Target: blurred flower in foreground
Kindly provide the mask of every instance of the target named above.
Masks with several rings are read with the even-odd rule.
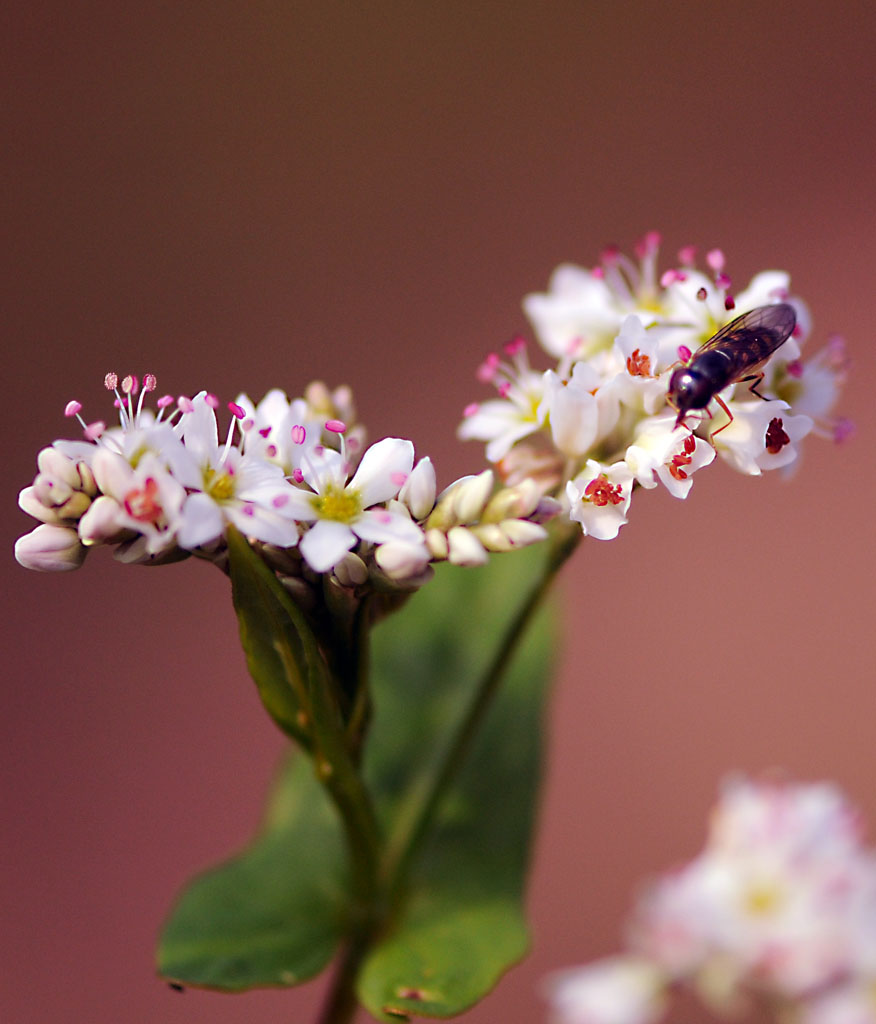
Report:
[[[694,473],[719,456],[740,472],[756,476],[766,470],[790,466],[798,459],[800,442],[810,431],[842,441],[851,431],[847,421],[830,416],[848,365],[842,340],[837,337],[812,358],[803,359],[800,350],[811,329],[807,306],[791,293],[788,273],[765,270],[735,294],[720,249],[705,254],[706,273],[694,267],[695,250],[690,245],[679,252],[677,267],[657,273],[658,235],[650,232],[637,247],[638,264],[611,248],[592,271],[564,264],[554,272],[548,293],[529,295],[523,302],[539,343],[557,365],[542,372],[532,368],[524,339],[516,338],[500,353],[491,353],[478,370],[478,379],[495,387],[496,398],[467,406],[458,436],[486,442],[486,457],[510,484],[530,477],[563,502],[568,517],[580,523],[584,534],[611,540],[626,521],[633,488],[663,485],[676,497],[687,497]],[[673,369],[686,365],[718,331],[744,313],[781,302],[792,307],[793,334],[754,372],[765,376],[752,395],[748,375],[731,376],[729,386],[715,389],[715,400],[680,417],[666,400]]]
[[[557,976],[551,984],[551,998],[558,1024],[638,1024],[663,1020],[663,1003],[671,989],[687,988],[719,1015],[732,1017],[755,1001],[764,1003],[784,1024],[876,1024],[876,851],[863,845],[860,815],[837,788],[828,784],[796,784],[735,778],[726,783],[711,820],[706,846],[699,856],[651,885],[638,900],[629,926],[626,954]]]

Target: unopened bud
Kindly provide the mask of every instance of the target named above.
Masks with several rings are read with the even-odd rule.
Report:
[[[437,485],[435,470],[429,456],[419,460],[400,490],[398,497],[410,510],[415,519],[422,520],[426,518],[432,510],[435,504]]]
[[[70,528],[46,524],[42,524],[29,533],[18,539],[15,545],[15,557],[22,566],[39,571],[69,571],[77,568],[82,564],[87,551],[80,541],[76,531]]]
[[[353,587],[364,583],[368,577],[368,570],[363,560],[352,552],[348,552],[334,568],[333,572],[339,583],[346,587]]]
[[[430,552],[424,544],[413,544],[402,541],[390,541],[377,547],[374,554],[375,560],[380,569],[392,580],[399,581],[417,576],[427,567],[430,561]]]
[[[37,462],[40,473],[53,479],[62,481],[73,489],[79,488],[81,481],[76,462],[64,455],[57,449],[53,447],[48,447],[41,450],[37,457]]]
[[[535,509],[541,495],[541,490],[537,483],[531,478],[526,478],[514,487],[505,487],[491,498],[486,507],[482,518],[483,522],[500,522],[507,519],[518,519],[527,518]]]
[[[119,523],[122,513],[119,504],[113,499],[106,495],[100,495],[90,506],[88,510],[79,522],[79,535],[82,542],[88,546],[104,543],[111,543],[123,538],[125,534],[125,528]]]
[[[437,560],[443,560],[448,557],[449,549],[447,535],[438,528],[426,530],[425,535],[426,544],[432,557]]]
[[[488,555],[486,550],[471,530],[465,527],[459,526],[450,530],[447,537],[449,549],[448,557],[450,562],[457,565],[470,567],[485,564],[488,560]]]
[[[458,523],[464,524],[473,523],[479,521],[493,488],[494,479],[492,470],[487,469],[477,476],[466,481],[455,490],[453,496],[453,509]]]

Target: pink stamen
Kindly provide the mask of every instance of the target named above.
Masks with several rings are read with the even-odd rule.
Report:
[[[651,231],[646,233],[644,237],[634,244],[634,251],[636,255],[640,260],[656,252],[661,242],[661,236],[659,232],[655,231]]]
[[[500,359],[497,353],[490,353],[476,371],[476,377],[480,382],[488,383],[493,380],[500,364]]]
[[[802,361],[798,359],[788,363],[786,367],[786,370],[789,376],[796,378],[802,377],[804,370],[804,365]]]
[[[126,375],[123,379],[121,384],[122,392],[129,396],[137,394],[139,388],[139,381],[137,377],[133,375]]]
[[[706,263],[713,271],[718,272],[722,271],[726,262],[724,252],[718,248],[715,248],[706,253],[705,258]]]
[[[116,389],[118,385],[118,378],[117,374],[113,372],[110,372],[105,375],[104,382],[105,389],[112,391]]]
[[[678,357],[681,362],[686,363],[691,359],[692,353],[691,349],[684,345],[679,345],[678,350]]]
[[[345,432],[347,428],[345,423],[342,420],[332,419],[325,422],[325,429],[334,433],[341,434]]]
[[[736,305],[735,299],[732,295],[728,294],[725,297],[724,304],[725,310],[729,311],[734,309]]]
[[[123,409],[123,404],[121,399],[117,397],[113,402],[113,407],[116,409]]]
[[[479,408],[479,404],[475,402],[469,404],[464,408],[463,412],[463,416],[466,418],[470,417],[476,413]]]
[[[717,287],[721,290],[728,291],[732,284],[731,278],[726,274],[720,273],[716,275],[715,282]]]
[[[156,403],[157,407],[162,410],[168,407],[174,403],[174,400],[172,396],[167,394],[158,399]]]
[[[843,443],[856,435],[856,427],[852,419],[841,417],[835,421],[833,429],[833,438],[836,443]]]
[[[235,402],[228,402],[228,409],[235,418],[242,421],[246,416],[246,412],[244,408]]]
[[[497,391],[501,398],[506,398],[510,392],[511,388],[511,382],[507,380],[502,380],[497,386]]]
[[[673,268],[664,272],[660,279],[660,285],[665,288],[674,283],[679,283],[684,282],[687,278],[687,274],[681,270]]]
[[[193,411],[194,407],[192,400],[185,396],[179,396],[177,399],[177,405],[182,413],[190,413]]]
[[[600,280],[604,279],[605,275],[604,268],[598,266],[591,269],[591,275],[595,278]]]
[[[71,400],[66,404],[64,412],[64,416],[69,418],[75,416],[80,412],[82,407],[81,403],[75,400]]]
[[[218,397],[213,394],[207,393],[204,399],[207,406],[214,410],[218,409],[220,403]]]
[[[695,263],[696,257],[696,246],[690,244],[682,247],[678,252],[678,259],[680,263],[686,266],[691,266]]]
[[[605,247],[600,257],[600,262],[606,265],[614,265],[618,260],[620,256],[620,248],[616,245],[612,244]]]
[[[303,444],[306,439],[306,428],[300,424],[295,424],[291,429],[291,438],[294,444],[299,445]]]
[[[516,336],[503,347],[506,354],[513,357],[526,349],[526,342],[524,338],[520,336]]]
[[[94,442],[101,436],[105,429],[105,423],[101,421],[96,421],[86,426],[84,433],[87,440]]]
[[[144,374],[143,383],[143,390],[147,392],[151,392],[155,390],[157,386],[157,379],[155,375],[150,373]]]

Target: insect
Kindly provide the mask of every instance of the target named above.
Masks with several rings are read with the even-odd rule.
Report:
[[[729,421],[713,432],[713,436],[726,428],[733,419],[732,413],[718,393],[733,383],[751,382],[749,390],[758,397],[767,400],[756,389],[765,376],[759,367],[791,336],[796,324],[796,312],[790,304],[779,303],[759,307],[743,314],[726,325],[696,351],[685,363],[674,371],[670,379],[667,397],[669,404],[678,411],[675,427],[682,424],[685,417],[692,410],[705,409],[713,398],[729,416]]]

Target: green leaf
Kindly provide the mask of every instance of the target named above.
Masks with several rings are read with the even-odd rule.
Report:
[[[162,934],[158,951],[158,970],[166,979],[187,985],[213,987],[232,992],[259,986],[293,986],[318,974],[330,960],[345,929],[345,916],[349,900],[346,855],[337,817],[306,756],[291,758],[273,790],[262,833],[244,853],[194,880],[182,894]]]
[[[393,931],[371,952],[359,977],[359,999],[378,1019],[389,1020],[410,1014],[450,1018],[479,1001],[529,948],[523,898],[540,769],[542,708],[550,670],[551,634],[544,613],[531,626],[459,776],[441,804],[434,831],[413,867],[408,898]],[[375,635],[373,680],[376,715],[367,751],[367,773],[380,795],[380,814],[390,827],[404,820],[436,765],[440,741],[451,731],[524,596],[543,569],[543,550],[493,558],[487,568],[476,570],[442,566],[435,580]]]
[[[240,636],[250,674],[255,682],[262,702],[269,715],[284,732],[306,746],[310,743],[305,728],[308,721],[307,678],[309,672],[304,644],[313,642],[311,633],[300,612],[292,603],[274,574],[238,531],[230,527],[227,536],[233,604],[239,620]]]

